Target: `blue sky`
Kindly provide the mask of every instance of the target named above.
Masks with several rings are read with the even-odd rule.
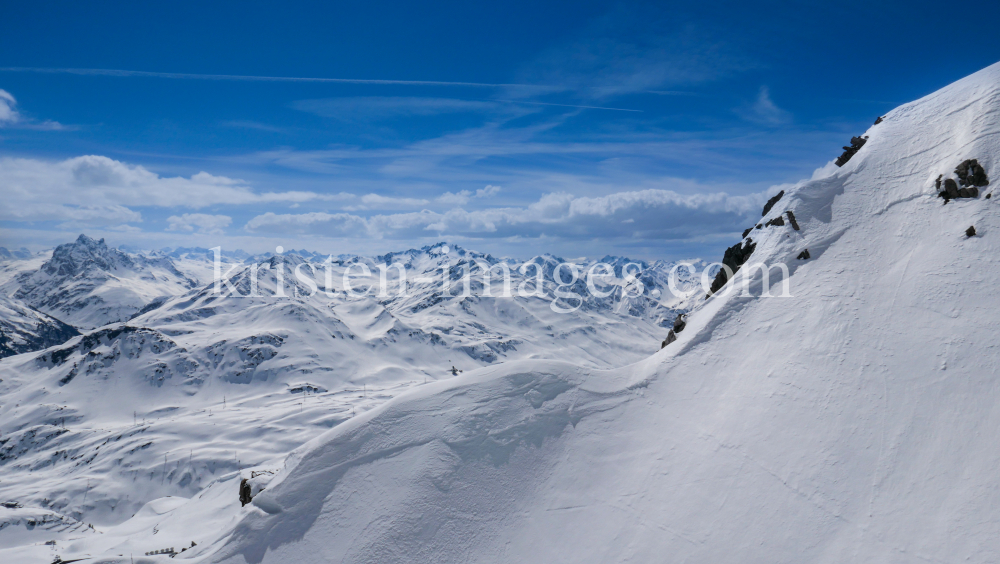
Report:
[[[39,249],[70,240],[80,232],[139,247],[215,245],[261,252],[277,245],[336,253],[389,251],[445,240],[484,251],[523,257],[546,251],[571,257],[621,254],[644,258],[716,257],[756,218],[767,195],[828,165],[851,136],[861,133],[882,113],[1000,60],[1000,42],[975,26],[1000,17],[997,2],[603,3],[538,1],[518,3],[185,3],[5,2],[0,25],[0,212],[0,245]]]

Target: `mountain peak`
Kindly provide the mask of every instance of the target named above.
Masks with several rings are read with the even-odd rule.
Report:
[[[48,274],[58,276],[74,276],[90,268],[96,268],[106,271],[114,270],[121,267],[130,267],[134,264],[132,260],[127,254],[116,249],[109,249],[103,238],[96,240],[82,233],[73,243],[59,245],[54,251],[51,259],[41,267]]]

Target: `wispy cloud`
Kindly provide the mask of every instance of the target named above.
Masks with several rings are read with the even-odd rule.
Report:
[[[523,67],[519,75],[522,82],[551,85],[566,91],[573,91],[586,98],[598,100],[625,94],[645,92],[661,94],[689,94],[675,90],[676,86],[691,86],[733,75],[760,66],[753,59],[710,31],[689,26],[676,27],[671,21],[659,17],[659,26],[643,20],[643,14],[625,13],[621,10],[614,10],[605,17],[597,20],[574,40],[551,48]],[[511,88],[511,93],[520,93],[516,88]]]
[[[438,202],[447,205],[465,205],[473,198],[489,198],[498,193],[502,188],[498,186],[488,185],[487,186],[474,192],[467,190],[461,190],[456,193],[446,192],[435,199]]]
[[[285,128],[271,125],[250,120],[229,120],[220,122],[222,126],[244,129],[249,129],[261,131],[265,131],[275,133],[287,133],[289,128]]]
[[[405,116],[425,116],[458,113],[496,112],[501,106],[495,102],[447,98],[366,96],[368,97],[348,97],[302,100],[292,103],[293,108],[325,117],[329,117],[345,121],[362,121],[371,119],[390,118]]]
[[[5,90],[0,89],[0,127],[15,127],[19,129],[28,129],[44,131],[53,131],[74,130],[78,128],[72,126],[68,126],[52,120],[39,121],[26,116],[17,110],[18,103],[14,96]]]
[[[750,121],[765,125],[781,125],[790,122],[792,118],[791,113],[777,106],[771,98],[769,89],[765,86],[761,86],[755,101],[748,109],[742,112],[744,117]]]
[[[218,215],[195,213],[186,213],[180,216],[172,216],[167,219],[169,225],[167,231],[196,232],[207,234],[221,234],[225,228],[231,224],[232,218],[226,215]]]
[[[17,72],[51,74],[66,74],[86,76],[131,77],[196,80],[263,82],[301,82],[382,85],[441,86],[484,88],[496,88],[513,87],[534,89],[540,91],[551,90],[551,87],[531,84],[501,83],[490,83],[458,81],[374,79],[272,76],[159,72],[113,69],[79,68],[15,67],[0,67],[0,72]]]
[[[517,104],[522,104],[548,106],[573,108],[586,109],[606,110],[630,112],[637,112],[641,114],[642,110],[611,107],[569,104],[542,102],[522,100],[498,100],[496,101],[507,102]]]
[[[19,120],[19,115],[15,108],[17,104],[16,99],[10,93],[5,90],[0,89],[0,126],[7,124],[13,123]]]

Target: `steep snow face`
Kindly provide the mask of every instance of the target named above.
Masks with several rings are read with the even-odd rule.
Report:
[[[14,299],[4,297],[0,297],[0,358],[39,350],[62,343],[79,334],[76,329],[49,316],[30,308]]]
[[[22,273],[5,284],[8,293],[37,309],[78,328],[89,329],[126,319],[155,297],[183,293],[195,287],[196,282],[179,271],[169,259],[151,259],[108,248],[103,239],[97,241],[82,234],[75,242],[58,246],[38,271]]]
[[[721,291],[691,315],[678,341],[644,361],[611,371],[535,361],[505,363],[420,388],[335,428],[296,451],[253,504],[229,510],[240,519],[193,556],[201,562],[655,562],[827,562],[996,561],[1000,556],[1000,491],[997,487],[1000,349],[996,345],[1000,299],[992,284],[1000,274],[1000,210],[989,186],[977,197],[941,202],[934,181],[973,157],[994,177],[1000,165],[1000,63],[890,113],[867,133],[869,140],[841,170],[790,190],[768,215],[793,211],[802,230],[777,225],[758,231],[753,261],[789,266],[791,298],[761,298],[762,274],[745,265],[730,288],[746,275],[752,295]],[[795,259],[807,247],[812,258]]]

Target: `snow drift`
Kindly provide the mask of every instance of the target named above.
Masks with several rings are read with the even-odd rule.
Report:
[[[994,176],[1000,165],[1000,70],[999,63],[917,101],[897,108],[867,132],[868,142],[839,171],[790,190],[768,215],[793,211],[801,230],[776,225],[755,231],[754,261],[789,266],[792,298],[761,298],[761,272],[748,269],[751,296],[719,292],[692,314],[678,341],[639,364],[607,371],[546,362],[514,361],[420,388],[337,427],[294,452],[279,474],[214,546],[190,555],[208,562],[706,562],[831,562],[994,561],[1000,558],[1000,483],[997,479],[1000,389],[997,383],[1000,297],[994,287],[1000,272],[1000,205],[987,186],[979,197],[941,202],[934,181],[972,157]],[[811,259],[795,260],[807,248]]]

